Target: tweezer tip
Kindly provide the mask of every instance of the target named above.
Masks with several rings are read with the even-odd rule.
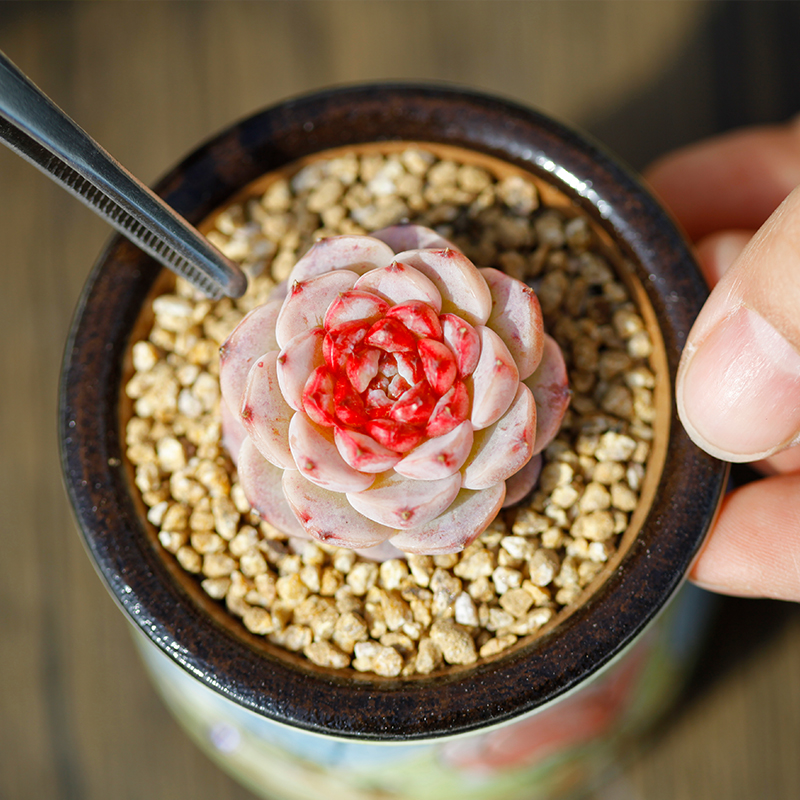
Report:
[[[224,293],[231,298],[236,299],[244,295],[247,289],[248,283],[247,277],[244,272],[237,268],[236,271],[232,271],[226,284],[223,288]]]

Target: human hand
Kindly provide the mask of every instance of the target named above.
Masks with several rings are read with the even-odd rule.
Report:
[[[731,462],[751,462],[765,476],[728,494],[715,524],[689,576],[703,587],[729,594],[800,601],[800,117],[789,125],[746,129],[694,145],[659,159],[644,175],[696,244],[699,261],[712,291],[690,333],[678,370],[676,397],[679,415],[691,438],[707,452]]]

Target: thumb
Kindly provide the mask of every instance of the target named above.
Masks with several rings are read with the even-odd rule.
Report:
[[[761,228],[716,285],[691,330],[678,373],[676,390],[678,413],[691,438],[706,451],[727,461],[743,462],[762,459],[800,440],[800,188],[794,190]]]

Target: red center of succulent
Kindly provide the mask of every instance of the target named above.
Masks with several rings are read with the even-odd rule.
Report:
[[[468,393],[460,375],[456,358],[443,339],[442,323],[434,308],[421,301],[411,301],[391,307],[373,303],[366,309],[363,293],[354,290],[342,294],[330,307],[325,317],[323,351],[325,363],[310,375],[303,392],[304,409],[310,419],[322,426],[366,433],[383,446],[397,453],[405,453],[427,438],[446,434],[466,419],[469,409]],[[357,319],[348,318],[351,311],[368,312]]]

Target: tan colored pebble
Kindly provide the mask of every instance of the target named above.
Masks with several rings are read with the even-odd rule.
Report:
[[[605,541],[615,534],[614,516],[608,511],[604,510],[602,511],[595,511],[577,518],[571,527],[570,531],[573,536],[580,537],[593,541]]]
[[[166,551],[175,554],[188,542],[188,534],[184,531],[177,531],[161,530],[158,535],[159,541]]]
[[[284,575],[278,578],[276,583],[276,587],[279,598],[284,602],[297,605],[305,599],[309,593],[309,589],[302,581],[298,573],[293,573],[288,575]]]
[[[479,651],[480,658],[487,658],[496,655],[514,644],[517,640],[517,636],[510,634],[506,634],[492,638],[482,645]]]
[[[470,664],[477,660],[477,653],[473,639],[467,632],[451,620],[436,620],[431,627],[431,638],[441,649],[444,660],[450,664]]]
[[[187,546],[182,546],[177,551],[175,555],[182,568],[191,573],[196,574],[201,572],[203,565],[203,559],[201,555],[191,548]]]
[[[521,617],[528,611],[533,603],[533,597],[524,589],[520,587],[509,590],[501,596],[499,602],[501,607],[515,617]]]
[[[310,643],[303,648],[303,653],[311,661],[321,667],[328,667],[336,669],[341,669],[350,665],[350,658],[346,654],[327,641],[321,640]]]
[[[231,585],[231,581],[229,577],[222,577],[220,578],[207,578],[201,582],[201,586],[208,595],[214,599],[219,600],[224,599]]]
[[[437,669],[441,667],[443,659],[441,648],[429,637],[425,637],[419,642],[415,665],[416,671],[420,674],[429,674]]]

